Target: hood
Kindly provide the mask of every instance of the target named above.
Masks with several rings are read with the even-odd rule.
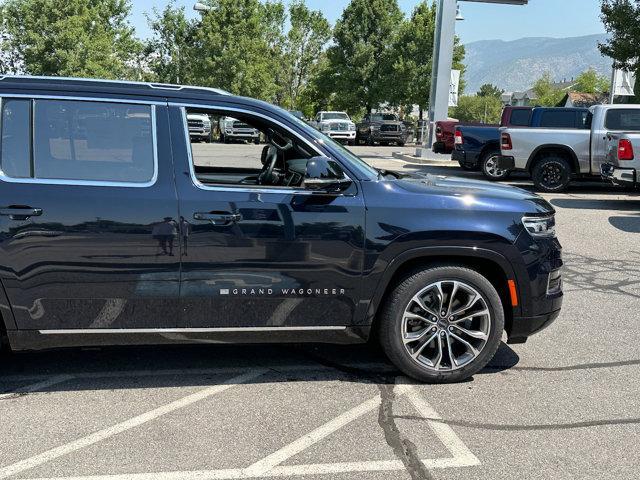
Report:
[[[338,124],[345,123],[350,124],[354,123],[350,120],[344,119],[332,119],[330,120],[322,120],[321,124],[322,123],[333,124]]]
[[[537,214],[550,214],[555,213],[554,208],[543,198],[531,192],[520,188],[483,181],[456,177],[441,176],[430,174],[410,174],[398,173],[400,178],[393,179],[395,187],[402,190],[406,193],[427,194],[432,198],[439,197],[441,207],[449,208],[466,208],[470,209],[510,211]]]

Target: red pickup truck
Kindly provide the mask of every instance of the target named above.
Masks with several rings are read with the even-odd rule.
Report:
[[[456,127],[460,125],[471,126],[477,126],[496,127],[499,125],[493,125],[474,123],[462,123],[457,120],[450,119],[450,120],[436,122],[435,127],[435,142],[432,149],[434,153],[451,154],[455,147],[455,133]],[[503,110],[500,127],[507,127],[528,126],[528,117],[527,118],[527,124],[523,124],[523,116],[530,116],[533,107],[520,107],[507,106]]]

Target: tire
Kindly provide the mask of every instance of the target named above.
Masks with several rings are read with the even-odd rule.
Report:
[[[253,142],[255,145],[259,145],[260,143],[260,139],[258,138],[256,140],[255,138]]]
[[[538,191],[549,193],[555,193],[565,191],[570,183],[571,179],[571,167],[567,159],[557,154],[553,154],[543,158],[535,163],[531,173],[534,185]]]
[[[373,137],[370,135],[369,135],[366,140],[366,145],[369,146],[374,146],[375,144],[374,140],[373,142]]]
[[[356,145],[356,141],[354,140],[350,140],[347,142],[349,146],[354,146]]]
[[[404,147],[406,143],[407,142],[401,141],[399,142],[397,142],[397,146],[402,147]]]
[[[502,170],[497,167],[497,157],[502,153],[498,150],[493,150],[495,151],[490,151],[483,155],[480,161],[480,168],[482,172],[487,179],[491,181],[497,181],[506,179],[510,176],[510,172],[507,170]]]
[[[415,272],[396,286],[389,296],[381,312],[379,328],[380,340],[383,350],[396,367],[408,376],[425,383],[450,383],[463,381],[483,369],[494,356],[500,344],[505,322],[502,302],[495,288],[486,278],[476,271],[458,266],[453,265],[435,267]],[[434,293],[439,283],[444,294],[444,309],[460,312],[458,317],[453,316],[454,322],[467,312],[475,316],[458,324],[450,322],[448,312],[433,312],[438,314],[448,313],[444,316],[438,315],[436,322],[431,324],[433,317],[426,321],[406,318],[409,311],[418,313],[423,319],[427,314],[414,299],[420,297],[423,305],[433,310],[438,300]],[[480,298],[466,310],[460,310],[461,305],[470,302],[473,294]],[[403,339],[408,333],[428,341],[415,340],[405,343]],[[487,338],[473,337],[457,329],[456,325],[463,326],[467,331]],[[454,285],[458,286],[455,294],[453,307],[447,304],[454,290]],[[455,337],[460,338],[476,349],[476,353]],[[448,348],[449,344],[456,360],[452,361]]]

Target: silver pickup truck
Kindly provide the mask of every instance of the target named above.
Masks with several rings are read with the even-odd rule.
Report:
[[[637,188],[640,184],[639,174],[640,170],[640,128],[640,109],[633,110],[619,110],[616,117],[609,120],[619,132],[608,134],[608,149],[607,162],[600,167],[603,178],[617,185]]]
[[[563,129],[532,128],[516,129],[506,128],[501,130],[501,156],[498,161],[498,167],[512,171],[524,171],[530,174],[537,189],[546,192],[560,192],[567,188],[572,179],[580,178],[599,177],[604,174],[603,165],[611,161],[609,157],[610,143],[614,137],[632,131],[640,131],[640,105],[599,105],[591,108],[583,128]]]

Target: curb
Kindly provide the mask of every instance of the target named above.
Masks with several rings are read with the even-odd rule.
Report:
[[[410,163],[427,165],[440,166],[448,166],[457,167],[458,163],[451,160],[444,160],[424,158],[398,152],[393,152],[392,157]]]

